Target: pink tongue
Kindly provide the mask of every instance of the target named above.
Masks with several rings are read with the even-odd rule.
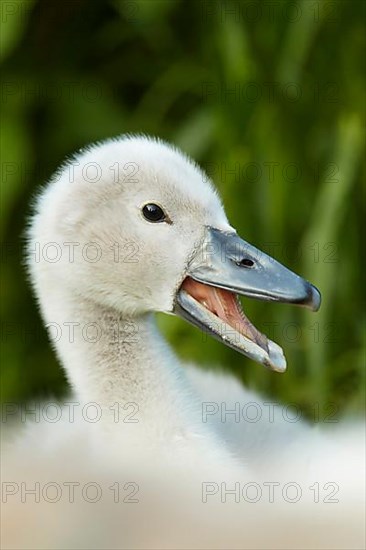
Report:
[[[196,281],[189,277],[187,277],[182,284],[182,288],[196,300],[206,307],[210,311],[235,330],[256,343],[263,349],[268,352],[268,344],[266,336],[260,333],[248,319],[243,312],[236,296],[233,292],[216,287],[210,286]]]

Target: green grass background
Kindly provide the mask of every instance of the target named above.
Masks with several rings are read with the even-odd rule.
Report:
[[[157,135],[178,145],[209,170],[222,196],[231,222],[243,237],[318,285],[323,295],[322,308],[316,315],[294,307],[245,300],[245,309],[257,326],[283,346],[290,365],[285,376],[271,373],[177,319],[161,316],[158,323],[182,358],[232,371],[245,383],[278,399],[296,403],[308,414],[318,405],[323,412],[334,403],[338,411],[361,411],[364,401],[364,254],[362,240],[364,223],[363,162],[365,7],[362,1],[345,0],[329,2],[304,0],[267,2],[255,1],[144,1],[28,0],[1,3],[2,99],[1,137],[2,237],[2,401],[23,401],[36,396],[63,396],[68,386],[47,340],[22,264],[22,237],[33,194],[67,156],[89,142],[126,132],[141,132]]]

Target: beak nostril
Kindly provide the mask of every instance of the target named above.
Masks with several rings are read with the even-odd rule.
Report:
[[[254,261],[251,260],[246,258],[244,258],[241,260],[236,262],[236,266],[237,265],[240,267],[244,267],[249,268],[254,267]]]

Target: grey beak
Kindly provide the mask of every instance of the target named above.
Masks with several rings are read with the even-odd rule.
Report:
[[[199,282],[229,290],[245,296],[262,300],[283,302],[295,304],[307,307],[314,311],[319,309],[321,301],[321,295],[317,288],[290,270],[274,259],[245,241],[233,232],[224,232],[217,229],[208,227],[203,243],[191,261],[188,268],[188,275]]]
[[[243,240],[234,232],[226,232],[210,227],[206,227],[203,241],[196,250],[189,263],[185,281],[192,279],[202,284],[260,300],[284,302],[307,307],[315,312],[320,308],[321,296],[318,290],[307,281],[297,275],[269,256]],[[214,337],[237,351],[278,372],[284,372],[286,368],[286,361],[281,348],[256,330],[242,311],[240,315],[246,327],[251,327],[248,333],[234,327],[217,315],[188,292],[184,281],[177,294],[173,312],[196,326],[208,332]]]

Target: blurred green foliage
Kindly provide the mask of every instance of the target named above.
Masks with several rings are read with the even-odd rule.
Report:
[[[63,396],[67,385],[45,334],[23,266],[23,235],[32,197],[67,155],[90,142],[126,132],[142,132],[156,135],[180,146],[206,168],[220,190],[231,222],[242,236],[315,283],[323,293],[323,306],[317,315],[292,307],[246,300],[245,309],[257,326],[284,346],[290,368],[285,375],[272,374],[178,319],[161,315],[158,323],[182,358],[231,370],[245,383],[279,399],[297,403],[307,412],[317,403],[325,409],[331,401],[345,412],[363,408],[364,372],[363,252],[362,247],[364,204],[361,187],[364,108],[364,2],[348,0],[327,2],[304,0],[294,2],[200,1],[120,0],[92,1],[18,0],[1,3],[2,101],[1,137],[3,273],[2,296],[2,399],[23,401],[38,395]]]

